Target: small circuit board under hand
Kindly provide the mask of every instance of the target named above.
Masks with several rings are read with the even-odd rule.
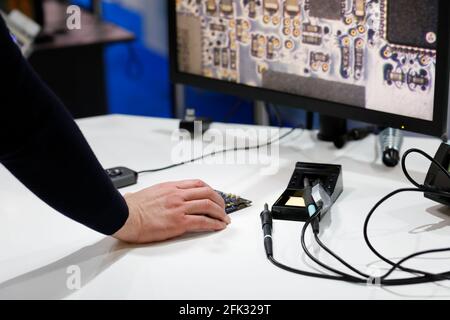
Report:
[[[225,211],[228,214],[244,209],[251,206],[252,202],[252,201],[245,199],[233,194],[221,192],[216,190],[217,193],[224,199],[226,207]]]

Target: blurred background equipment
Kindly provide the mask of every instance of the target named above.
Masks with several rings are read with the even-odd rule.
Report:
[[[2,10],[0,13],[5,20],[7,25],[14,40],[19,47],[22,53],[25,57],[29,57],[32,54],[33,50],[34,43],[41,29],[40,25],[30,18],[18,10],[14,9],[7,16]]]
[[[44,15],[44,25],[39,43],[35,47],[35,51],[30,57],[30,62],[41,77],[61,99],[75,118],[80,118],[101,115],[109,113],[107,82],[107,70],[105,60],[105,48],[112,44],[129,42],[134,40],[134,34],[114,24],[100,20],[88,8],[81,11],[81,30],[68,30],[66,26],[66,20],[68,16],[66,12],[69,1],[46,0],[42,2]]]
[[[0,0],[0,9],[8,13],[13,10],[18,10],[32,19],[42,26],[44,22],[43,0]]]

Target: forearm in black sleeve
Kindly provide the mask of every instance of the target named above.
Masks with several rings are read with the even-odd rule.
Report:
[[[23,58],[19,50],[13,42],[3,21],[0,16],[0,75],[2,84],[0,88],[0,162],[31,191],[50,206],[68,217],[104,234],[113,234],[123,226],[128,217],[128,208],[123,198],[114,187],[102,168],[79,129],[60,101],[42,82]],[[68,77],[70,77],[70,61],[68,61]]]

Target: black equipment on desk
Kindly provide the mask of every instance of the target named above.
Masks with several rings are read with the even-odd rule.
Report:
[[[333,204],[343,192],[343,186],[342,167],[339,165],[323,164],[305,163],[299,162],[297,164],[286,191],[283,193],[272,207],[273,218],[281,220],[306,221],[310,218],[303,196],[305,187],[304,182],[306,177],[310,182],[316,182],[321,185],[330,197]]]
[[[195,110],[196,109],[187,109],[186,114],[184,119],[180,121],[179,128],[181,130],[185,130],[189,132],[191,136],[191,138],[195,138],[195,134],[202,135],[208,130],[209,130],[211,122],[209,119],[205,118],[200,118],[196,117]]]
[[[133,185],[137,183],[138,177],[138,173],[128,168],[122,167],[117,167],[115,168],[107,169],[106,172],[110,178],[116,188],[118,189]]]
[[[340,135],[334,138],[333,142],[336,148],[340,149],[344,148],[347,143],[351,141],[359,141],[363,140],[369,136],[371,134],[376,133],[377,129],[375,126],[367,126],[369,127],[360,128],[356,128],[349,131],[342,135]]]
[[[435,165],[432,163],[431,165],[425,181],[425,185],[430,188],[450,194],[450,185],[449,180],[446,174]],[[434,158],[435,160],[450,172],[450,145],[442,143]],[[450,207],[450,196],[440,195],[429,193],[425,193],[425,197],[437,202],[445,205]]]
[[[331,273],[313,272],[292,267],[278,261],[274,254],[272,239],[272,212],[267,209],[267,205],[261,215],[261,222],[263,229],[265,251],[268,260],[277,267],[296,274],[310,277],[370,285],[394,286],[436,282],[450,279],[450,271],[438,272],[420,270],[404,266],[407,261],[417,257],[437,253],[450,252],[450,247],[439,248],[416,252],[398,260],[393,260],[383,255],[371,242],[369,234],[369,223],[376,210],[387,201],[399,194],[409,192],[424,193],[426,197],[446,205],[450,205],[450,146],[443,143],[434,158],[420,149],[410,149],[403,155],[401,163],[404,174],[415,188],[402,188],[394,190],[377,202],[367,214],[363,228],[364,240],[368,247],[378,258],[386,263],[391,267],[382,275],[374,275],[354,267],[325,244],[320,238],[320,232],[319,228],[322,211],[327,210],[332,203],[331,199],[327,199],[327,193],[324,189],[320,190],[323,182],[315,184],[319,189],[317,200],[307,195],[310,182],[307,176],[303,184],[305,191],[304,203],[308,209],[309,216],[302,229],[300,239],[304,253],[315,263]],[[433,163],[424,184],[420,184],[411,176],[406,165],[407,157],[413,153],[421,155]],[[306,233],[311,225],[315,242],[320,248],[333,257],[341,264],[352,271],[351,273],[340,270],[324,262],[312,252],[306,242]],[[400,278],[388,278],[396,271],[406,272],[413,275]],[[292,184],[297,185],[300,181],[299,174],[294,173]]]

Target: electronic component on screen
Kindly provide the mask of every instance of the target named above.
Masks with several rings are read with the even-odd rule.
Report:
[[[185,0],[176,0],[176,6],[179,71],[230,82],[273,90],[362,108],[431,121],[433,120],[437,46],[438,0]]]

